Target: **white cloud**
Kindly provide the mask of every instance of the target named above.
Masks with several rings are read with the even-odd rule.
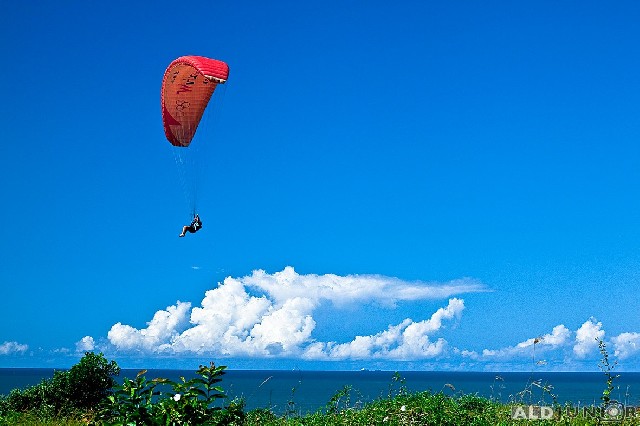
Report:
[[[126,349],[124,350],[136,349],[154,351],[161,351],[165,343],[175,336],[178,332],[178,328],[186,322],[186,316],[191,304],[178,301],[175,306],[170,306],[163,310],[156,312],[152,320],[147,323],[148,327],[140,330],[134,328],[128,325],[124,325],[120,323],[115,324],[108,333],[108,340],[119,349]]]
[[[207,291],[200,307],[194,307],[189,314],[190,304],[180,302],[156,313],[147,328],[139,329],[119,323],[115,324],[108,333],[109,342],[119,350],[130,351],[183,353],[210,353],[229,356],[297,356],[303,354],[307,357],[360,358],[369,353],[376,357],[403,358],[434,356],[442,352],[446,344],[442,338],[432,342],[428,337],[442,327],[442,321],[459,317],[464,307],[463,300],[452,298],[447,307],[439,309],[429,320],[416,322],[407,320],[373,336],[358,337],[352,342],[343,344],[315,342],[313,335],[316,325],[313,315],[324,299],[338,305],[373,302],[392,308],[398,301],[432,299],[465,292],[486,291],[485,287],[475,280],[463,279],[441,284],[402,281],[396,278],[377,276],[298,275],[290,266],[282,271],[270,274],[260,270],[241,278],[228,277],[217,288]]]
[[[562,346],[568,342],[571,336],[571,332],[568,328],[561,324],[554,327],[552,330],[551,334],[547,334],[542,336],[539,343],[543,346],[548,346],[554,348]]]
[[[456,348],[454,352],[463,358],[485,362],[516,362],[530,356],[539,365],[546,365],[550,363],[542,357],[548,356],[563,368],[579,368],[590,355],[597,354],[598,343],[596,339],[604,339],[605,333],[602,327],[602,323],[591,318],[585,322],[574,332],[562,325],[555,326],[551,333],[542,336],[530,338],[513,346],[497,349],[484,349],[480,354],[476,351]],[[625,332],[611,339],[611,343],[614,349],[613,355],[622,361],[640,353],[640,333]],[[575,339],[571,338],[575,333]]]
[[[93,337],[89,336],[86,336],[76,343],[76,351],[79,352],[93,351],[95,348],[95,343]]]
[[[28,349],[28,345],[19,343],[15,341],[6,341],[0,345],[0,355],[7,355],[17,353],[25,353]]]
[[[596,339],[604,339],[605,332],[602,328],[602,323],[597,321],[593,318],[589,318],[576,332],[576,337],[573,349],[574,354],[579,358],[584,358],[598,346]]]
[[[339,344],[335,342],[321,343],[315,343],[307,348],[304,355],[305,359],[366,359],[370,358],[404,360],[432,358],[443,354],[447,345],[446,341],[442,338],[433,341],[429,338],[443,327],[443,320],[448,319],[459,318],[464,308],[464,301],[454,298],[449,300],[447,307],[438,309],[429,320],[415,322],[410,319],[406,319],[398,325],[390,325],[387,330],[368,336],[358,336],[351,342]]]
[[[640,351],[640,333],[634,332],[624,332],[617,336],[612,338],[611,340],[613,344],[614,351],[614,355],[621,360],[626,359],[636,354]]]
[[[340,361],[363,360],[388,361],[429,361],[437,358],[450,364],[472,365],[476,368],[517,368],[525,364],[530,368],[532,362],[546,368],[581,369],[597,351],[597,338],[604,339],[605,333],[602,324],[591,317],[573,332],[561,323],[545,334],[528,338],[511,346],[483,349],[452,346],[444,333],[448,325],[461,317],[466,305],[462,299],[448,296],[468,292],[488,291],[485,286],[469,278],[442,283],[409,282],[377,275],[299,275],[290,266],[271,275],[259,269],[248,276],[236,278],[228,277],[215,288],[206,292],[200,305],[192,308],[190,303],[180,302],[157,312],[143,329],[120,323],[113,325],[107,336],[113,349],[141,354],[196,355],[267,358],[289,357],[311,361]],[[431,300],[437,298],[449,298],[447,305],[439,308],[427,319],[405,319],[370,334],[343,337],[343,340],[318,340],[316,333],[317,318],[325,318],[327,308],[350,311],[350,304],[362,308],[374,304],[376,310],[394,308],[403,301]],[[640,355],[640,333],[626,332],[610,340],[614,356],[621,360]],[[8,341],[0,347],[0,353],[26,351],[28,346]],[[89,335],[75,344],[78,351],[91,350],[97,345]]]
[[[571,335],[571,330],[561,324],[556,326],[552,329],[551,333],[536,337],[530,338],[516,345],[494,350],[488,349],[484,349],[480,355],[474,351],[469,351],[465,350],[461,352],[461,356],[479,360],[477,359],[491,360],[495,359],[502,360],[506,360],[525,357],[532,357],[536,355],[536,350],[538,355],[561,347],[567,344]]]
[[[477,359],[481,356],[475,351],[469,350],[460,350],[456,348],[454,351],[464,357],[473,359]]]
[[[444,299],[457,294],[487,291],[486,287],[476,280],[466,278],[442,283],[407,282],[399,279],[377,275],[354,275],[340,276],[332,274],[320,275],[311,274],[305,275],[298,275],[292,267],[287,267],[282,271],[272,274],[268,274],[262,270],[253,271],[253,275],[238,279],[246,286],[264,291],[278,304],[290,299],[297,297],[309,298],[317,303],[323,300],[328,300],[338,305],[347,303],[364,302],[375,302],[393,307],[398,301],[437,299]]]

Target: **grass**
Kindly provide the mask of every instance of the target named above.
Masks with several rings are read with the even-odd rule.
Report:
[[[337,409],[326,408],[320,411],[302,416],[278,416],[266,409],[253,410],[248,413],[243,424],[247,426],[291,426],[306,425],[310,426],[339,425],[365,426],[372,425],[444,425],[563,425],[640,425],[640,417],[630,417],[614,421],[605,414],[602,407],[589,407],[585,409],[579,409],[570,405],[563,406],[549,403],[541,404],[553,410],[553,418],[540,420],[520,419],[511,418],[515,410],[520,409],[529,410],[531,406],[525,405],[522,401],[505,403],[471,394],[446,395],[442,392],[426,392],[403,393],[374,401],[357,408],[345,405]],[[539,410],[533,413],[540,416]]]
[[[514,403],[504,403],[470,394],[446,395],[442,392],[407,392],[402,390],[396,395],[376,400],[357,408],[348,404],[348,395],[343,391],[338,392],[342,398],[337,404],[333,397],[325,409],[302,416],[290,414],[277,415],[268,409],[258,409],[247,412],[244,419],[230,424],[249,426],[281,426],[306,425],[310,426],[339,425],[368,426],[373,425],[444,425],[580,425],[603,424],[628,425],[640,425],[640,418],[629,418],[613,423],[604,421],[588,412],[573,411],[573,415],[551,420],[520,420],[511,418],[513,406],[519,406]],[[57,418],[39,417],[33,413],[12,413],[0,419],[0,425],[26,425],[41,426],[50,425],[71,426],[91,424],[89,417],[75,416]],[[555,409],[564,409],[557,405]]]
[[[0,426],[80,426],[85,426],[89,423],[88,419],[81,416],[73,417],[75,416],[42,416],[35,413],[28,412],[24,413],[18,413],[12,412],[0,418]]]
[[[333,412],[318,412],[299,417],[277,417],[268,411],[264,410],[255,410],[248,413],[245,423],[246,426],[291,425],[439,425],[491,425],[501,420],[509,420],[510,412],[501,404],[492,402],[487,399],[470,395],[459,397],[452,397],[439,393],[420,392],[382,399],[366,404],[361,410],[347,407]]]

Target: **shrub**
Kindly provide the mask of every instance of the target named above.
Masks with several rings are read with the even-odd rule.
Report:
[[[118,385],[114,378],[120,374],[120,368],[115,361],[109,361],[105,359],[102,353],[98,354],[87,352],[83,358],[67,372],[67,395],[71,403],[75,408],[82,409],[87,409],[94,408],[112,392],[112,388]]]
[[[240,425],[245,422],[244,401],[233,401],[226,407],[218,403],[227,397],[219,384],[227,366],[216,366],[212,362],[209,366],[201,366],[196,373],[199,377],[187,380],[183,377],[176,383],[163,378],[148,380],[144,376],[146,370],[139,372],[135,380],[125,379],[123,385],[116,388],[115,392],[107,397],[98,418],[108,423],[124,424],[167,425]],[[170,391],[160,391],[159,385],[170,387]]]
[[[55,371],[52,379],[44,379],[39,384],[22,389],[12,390],[7,396],[0,399],[0,415],[4,416],[8,413],[32,412],[46,418],[61,414],[65,415],[77,411],[85,411],[96,407],[110,393],[112,388],[116,383],[113,377],[119,374],[120,370],[115,361],[107,362],[102,353],[96,354],[87,351],[83,358],[68,371]]]

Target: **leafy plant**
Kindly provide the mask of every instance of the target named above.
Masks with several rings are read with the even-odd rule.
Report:
[[[607,379],[606,381],[607,387],[603,390],[603,394],[601,398],[604,404],[608,404],[611,400],[610,396],[612,391],[614,390],[613,381],[620,376],[612,374],[612,372],[617,365],[617,361],[613,362],[613,364],[609,361],[609,357],[604,340],[596,338],[600,352],[602,357],[598,365],[599,367],[604,373]]]
[[[139,372],[135,380],[125,379],[123,385],[116,388],[115,392],[107,397],[99,418],[103,422],[119,424],[168,425],[192,425],[211,424],[222,425],[241,424],[244,420],[244,401],[232,401],[226,408],[220,401],[228,398],[219,384],[227,366],[216,366],[212,361],[209,366],[200,366],[196,373],[198,377],[188,380],[182,377],[176,382],[161,378],[147,380],[144,375],[146,370]]]
[[[218,384],[225,373],[226,366],[216,366],[212,361],[209,366],[200,366],[196,373],[199,377],[187,380],[182,376],[179,382],[165,382],[171,385],[173,394],[169,399],[164,399],[158,406],[159,415],[165,424],[201,424],[215,417],[216,412],[222,410],[221,406],[217,405],[218,400],[225,399],[226,395],[223,390]]]
[[[134,423],[135,424],[152,424],[153,397],[160,394],[154,389],[158,384],[165,382],[165,379],[156,379],[148,381],[144,375],[147,370],[143,370],[139,372],[134,380],[125,377],[123,384],[115,388],[115,392],[107,397],[102,408],[99,419],[107,421],[113,421],[124,424]]]

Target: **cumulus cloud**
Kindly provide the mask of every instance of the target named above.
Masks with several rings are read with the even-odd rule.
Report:
[[[593,318],[590,318],[573,332],[563,325],[555,326],[551,333],[536,337],[529,338],[513,346],[496,349],[485,349],[480,352],[466,349],[455,348],[454,352],[463,358],[484,362],[512,361],[529,357],[533,357],[537,364],[542,365],[549,364],[542,357],[548,355],[555,358],[564,368],[569,368],[573,365],[578,365],[586,359],[590,360],[598,354],[598,339],[604,340],[605,333],[602,323]],[[640,333],[630,332],[625,332],[611,338],[610,343],[614,349],[613,355],[620,360],[624,360],[640,353]]]
[[[605,332],[602,328],[602,323],[595,320],[594,318],[589,318],[576,332],[576,337],[573,349],[574,354],[579,358],[584,358],[598,347],[597,339],[604,339]]]
[[[210,355],[226,357],[273,358],[284,357],[318,361],[350,361],[354,360],[395,361],[431,361],[435,359],[483,368],[517,368],[525,363],[529,369],[531,360],[546,368],[579,369],[597,355],[597,338],[604,339],[605,333],[602,323],[591,317],[576,329],[571,330],[562,324],[556,325],[548,333],[528,338],[510,346],[484,349],[457,347],[447,340],[446,330],[460,318],[465,308],[465,302],[456,296],[463,293],[488,291],[484,285],[472,279],[455,280],[444,283],[409,282],[395,278],[376,275],[300,275],[291,266],[272,274],[259,270],[245,277],[228,277],[215,288],[207,291],[199,306],[192,307],[189,302],[179,302],[156,312],[144,328],[118,323],[113,325],[107,335],[111,348],[128,353],[178,355]],[[382,324],[371,333],[347,336],[342,340],[318,339],[317,319],[326,319],[326,309],[350,311],[352,304],[360,309],[373,305],[378,310],[393,310],[402,302],[434,300],[449,300],[438,309],[426,313],[424,318],[399,318],[390,324]],[[622,361],[640,354],[640,333],[626,332],[609,339],[613,355]],[[6,341],[0,348],[0,354],[25,352],[28,346]],[[91,336],[86,336],[76,343],[76,351],[94,350],[96,344]]]
[[[351,303],[374,303],[391,308],[401,301],[436,299],[459,293],[487,291],[483,285],[475,280],[465,279],[442,283],[409,282],[377,275],[300,275],[290,266],[271,275],[259,269],[249,276],[238,278],[227,277],[217,288],[207,291],[201,305],[192,309],[189,303],[180,302],[156,313],[146,328],[139,329],[119,323],[115,324],[108,333],[108,341],[119,350],[158,353],[210,353],[228,356],[304,356],[310,359],[327,358],[331,359],[360,358],[365,354],[380,358],[403,359],[439,355],[447,345],[443,339],[431,340],[430,336],[440,329],[443,321],[459,317],[464,307],[463,300],[450,299],[448,306],[435,312],[429,320],[419,321],[407,320],[373,336],[358,336],[350,343],[318,342],[312,337],[316,324],[313,314],[323,301],[328,301],[339,307]]]
[[[634,332],[624,332],[619,335],[612,338],[611,340],[613,345],[614,351],[614,356],[615,356],[622,360],[626,359],[636,354],[640,351],[640,333]]]
[[[180,326],[186,322],[187,314],[191,306],[190,303],[185,303],[178,301],[176,305],[165,308],[167,309],[156,312],[152,320],[148,322],[146,328],[138,330],[133,327],[119,323],[115,324],[108,333],[108,339],[116,348],[127,350],[136,349],[152,351],[161,351],[168,341],[176,336]]]
[[[382,331],[374,335],[364,336],[358,336],[351,342],[339,344],[334,342],[323,343],[318,341],[308,347],[303,356],[307,359],[320,359],[324,360],[333,359],[390,359],[403,360],[432,358],[442,354],[446,348],[447,342],[442,338],[433,341],[429,338],[443,327],[443,320],[449,320],[455,318],[459,318],[464,308],[464,302],[460,299],[452,298],[446,307],[438,309],[429,320],[415,322],[410,319],[406,319],[397,325],[390,325],[387,330]]]
[[[474,359],[497,360],[507,360],[520,357],[531,357],[536,349],[540,355],[541,354],[565,345],[568,343],[572,332],[565,326],[561,324],[554,327],[550,333],[540,336],[530,338],[513,346],[493,350],[491,349],[484,349],[480,355],[474,351],[468,351],[466,350],[461,352],[462,356]]]
[[[95,348],[95,342],[92,336],[84,336],[80,341],[76,342],[76,351],[79,352],[93,351]]]
[[[6,341],[0,345],[0,355],[7,355],[19,353],[21,354],[25,353],[28,349],[28,345],[19,343],[15,341]]]

